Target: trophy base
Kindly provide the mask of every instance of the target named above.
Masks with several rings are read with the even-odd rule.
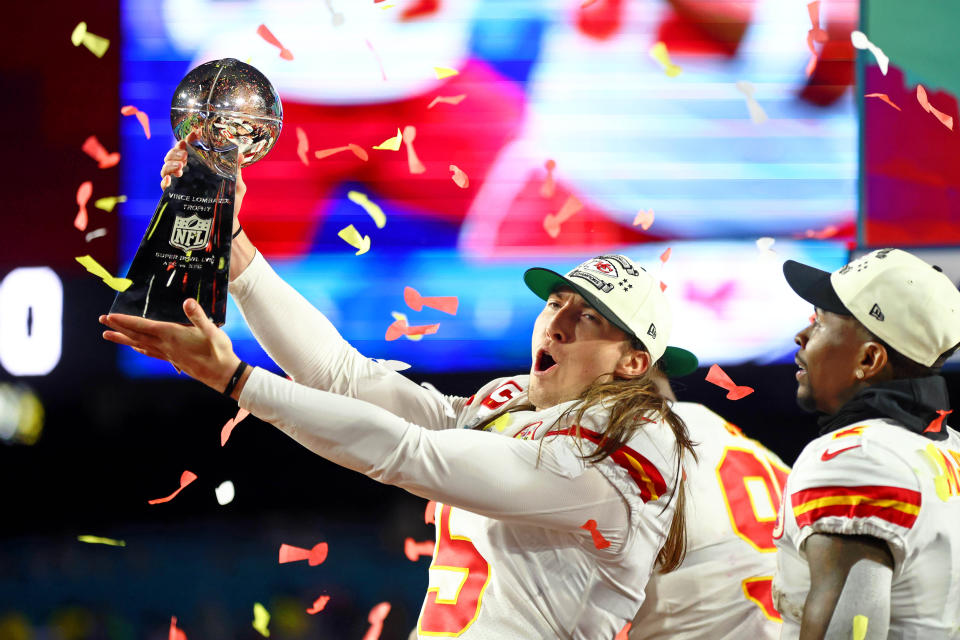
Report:
[[[187,146],[188,159],[181,178],[174,177],[160,199],[126,276],[132,283],[128,290],[118,293],[109,313],[134,315],[160,321],[189,324],[181,306],[187,298],[195,298],[213,322],[219,326],[225,322],[235,190],[235,180],[221,176],[207,167],[192,147]],[[236,155],[236,149],[225,153]]]

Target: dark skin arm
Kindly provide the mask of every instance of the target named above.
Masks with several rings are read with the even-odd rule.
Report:
[[[820,534],[812,534],[804,543],[804,549],[810,570],[811,586],[805,602],[799,640],[823,640],[852,566],[862,560],[878,563],[892,570],[894,565],[893,558],[887,543],[875,537]],[[845,623],[845,628],[851,628]]]

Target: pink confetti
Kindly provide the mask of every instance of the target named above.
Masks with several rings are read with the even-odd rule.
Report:
[[[667,290],[667,286],[661,279],[660,284],[660,286],[661,292],[665,292],[666,288]]]
[[[730,400],[739,400],[754,392],[753,388],[746,386],[742,386],[736,385],[728,375],[716,364],[710,367],[705,380],[728,391],[726,398]]]
[[[668,261],[672,253],[672,248],[668,247],[660,256],[659,259],[664,265]]]
[[[545,163],[545,167],[547,174],[542,186],[541,184],[540,195],[544,198],[549,198],[553,196],[555,192],[555,183],[553,173],[556,167],[556,162],[549,158]]]
[[[307,613],[313,615],[322,611],[330,600],[330,596],[326,595],[322,595],[316,599],[312,606],[306,610]]]
[[[147,504],[157,504],[169,502],[174,498],[187,486],[197,479],[197,475],[186,469],[182,474],[180,480],[180,487],[167,497],[157,499],[149,500]]]
[[[79,187],[76,194],[76,202],[79,208],[78,212],[75,217],[74,224],[75,228],[81,231],[85,231],[88,224],[88,214],[86,206],[92,194],[93,185],[91,181],[85,181]]]
[[[307,155],[309,148],[309,143],[306,132],[301,127],[297,127],[296,132],[298,143],[297,150],[297,154],[301,161],[305,166],[309,166],[309,160]]]
[[[452,173],[452,180],[460,188],[464,189],[469,187],[469,179],[466,173],[456,166],[457,165],[449,165],[449,169]]]
[[[425,509],[424,518],[425,524],[434,524],[435,522],[436,501],[431,500],[427,502]]]
[[[614,640],[629,640],[629,632],[631,628],[632,624],[631,622],[627,622],[623,628],[615,635]]]
[[[437,332],[440,325],[438,324],[410,326],[405,322],[401,320],[396,320],[386,329],[385,340],[390,341],[396,340],[405,335],[411,336],[422,335],[431,335]]]
[[[319,150],[313,153],[316,159],[321,159],[345,151],[349,150],[360,159],[364,161],[368,161],[369,157],[366,151],[358,145],[351,143],[344,146]]]
[[[416,542],[413,538],[407,537],[404,542],[404,552],[406,556],[411,562],[416,562],[421,556],[432,556],[434,549],[435,543],[431,541]]]
[[[383,602],[374,606],[368,616],[368,621],[371,625],[362,640],[378,640],[383,630],[383,621],[390,612],[391,606],[388,602]]]
[[[808,47],[811,52],[811,56],[806,68],[806,76],[811,76],[817,65],[818,57],[814,42],[826,43],[829,40],[827,32],[820,28],[820,23],[819,14],[820,4],[819,0],[815,0],[807,5],[809,17],[812,27],[808,32],[807,37],[807,41]]]
[[[938,433],[941,431],[942,425],[947,415],[951,414],[953,410],[937,410],[938,417],[932,421],[924,430],[924,433],[930,432],[934,433]]]
[[[106,149],[94,135],[90,135],[85,141],[82,146],[83,151],[97,162],[99,168],[103,169],[110,168],[117,165],[121,157],[119,152],[108,153]]]
[[[168,640],[187,640],[186,633],[177,627],[177,617],[172,615],[171,619],[168,637]]]
[[[926,111],[933,114],[943,125],[952,131],[953,125],[953,118],[933,107],[930,103],[925,88],[919,84],[917,86],[917,100],[924,109]]]
[[[419,159],[413,146],[414,141],[417,133],[416,127],[409,125],[404,127],[402,134],[402,140],[406,148],[408,165],[409,170],[411,174],[423,174],[426,170],[423,164]]]
[[[235,417],[227,421],[221,430],[221,446],[225,446],[226,443],[235,427],[248,416],[250,412],[248,410],[240,408]],[[168,267],[176,266],[172,263]]]
[[[291,61],[295,58],[292,53],[282,45],[278,38],[263,24],[260,24],[255,32],[270,44],[280,49],[280,57],[285,60]]]
[[[387,77],[381,58],[372,44],[369,39],[365,39],[365,43],[375,58],[381,72],[382,80],[387,82]]]
[[[804,236],[808,238],[821,239],[829,238],[835,236],[840,230],[834,225],[829,225],[819,230],[805,230]]]
[[[150,139],[151,135],[148,115],[133,105],[127,105],[121,108],[121,115],[126,116],[135,115],[142,127],[144,131],[146,138]]]
[[[438,96],[433,99],[427,108],[430,109],[437,104],[442,103],[454,105],[458,105],[466,96],[466,94],[461,94],[456,96]]]
[[[583,0],[583,1],[580,6],[581,9],[584,9],[596,3],[599,0]]]
[[[579,527],[590,532],[594,545],[599,551],[607,548],[612,544],[608,541],[607,541],[599,531],[597,521],[590,519]]]
[[[637,213],[633,221],[632,225],[641,227],[644,232],[652,226],[655,216],[654,211],[652,208],[647,211],[642,210]]]
[[[891,100],[887,94],[881,93],[871,93],[866,95],[863,97],[870,98],[878,98],[892,107],[899,111],[903,110],[898,106]]]
[[[279,551],[279,563],[286,563],[307,560],[310,566],[316,566],[321,564],[326,560],[328,553],[328,545],[325,541],[317,544],[310,550],[286,544],[281,544]]]
[[[567,199],[557,214],[553,215],[548,214],[544,219],[543,224],[544,228],[553,239],[559,236],[561,225],[582,209],[583,205],[576,197],[571,195]]]
[[[414,288],[407,286],[404,290],[404,299],[406,304],[415,311],[421,311],[424,306],[452,315],[456,314],[458,307],[458,298],[454,296],[426,297],[422,296]]]

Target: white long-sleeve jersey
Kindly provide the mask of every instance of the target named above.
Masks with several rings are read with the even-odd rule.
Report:
[[[771,585],[776,565],[773,533],[776,516],[789,468],[774,454],[757,442],[742,435],[739,429],[701,404],[678,402],[672,405],[673,411],[684,419],[699,461],[685,461],[687,495],[686,501],[687,554],[679,569],[666,574],[654,573],[647,586],[645,602],[633,622],[629,640],[695,640],[705,638],[713,640],[776,640],[781,632],[780,617],[772,605]]]
[[[323,316],[276,275],[259,254],[230,289],[257,339],[294,382],[255,368],[241,394],[239,404],[326,459],[440,503],[436,512],[437,538],[428,589],[418,624],[419,637],[454,636],[470,640],[513,638],[612,638],[642,603],[644,589],[672,521],[680,470],[676,440],[669,426],[657,420],[644,425],[625,446],[600,463],[583,461],[607,426],[607,411],[593,407],[576,426],[565,413],[571,402],[540,411],[526,409],[527,376],[491,381],[470,398],[439,397],[386,367],[364,357],[346,343]],[[483,431],[470,428],[506,411]]]

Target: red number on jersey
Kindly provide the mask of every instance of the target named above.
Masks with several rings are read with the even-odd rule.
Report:
[[[759,551],[765,553],[774,552],[773,534],[787,473],[767,461],[763,461],[752,450],[727,446],[716,471],[734,532]]]
[[[454,637],[459,636],[469,628],[479,615],[482,597],[490,579],[490,566],[467,537],[451,535],[449,528],[451,511],[450,505],[443,505],[437,523],[437,547],[430,569],[460,573],[459,585],[452,597],[440,598],[440,587],[429,587],[418,625],[420,635]]]
[[[772,620],[782,623],[782,619],[774,605],[772,595],[772,577],[766,576],[765,577],[749,578],[742,581],[742,588],[747,599],[752,601],[758,605],[766,616]]]

